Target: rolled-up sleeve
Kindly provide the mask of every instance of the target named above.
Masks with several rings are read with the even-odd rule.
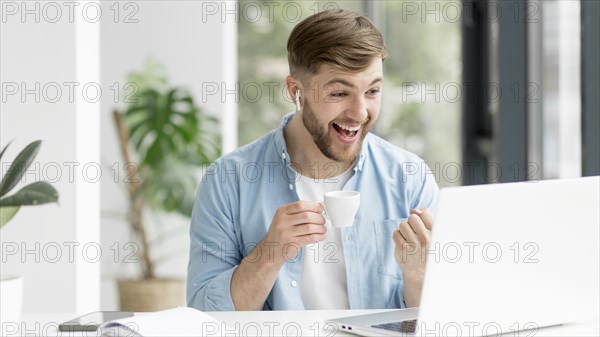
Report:
[[[231,281],[234,271],[240,263],[242,258],[234,225],[232,212],[237,206],[231,204],[231,200],[235,200],[232,195],[235,186],[232,181],[220,180],[218,172],[219,163],[215,162],[211,165],[202,178],[197,194],[193,210],[190,231],[190,253],[187,280],[187,305],[203,311],[231,311],[235,310],[230,290]]]
[[[435,215],[437,208],[437,203],[439,195],[439,189],[431,170],[423,161],[420,166],[423,170],[420,175],[420,179],[413,180],[413,190],[417,191],[413,198],[411,205],[411,209],[416,209],[429,208],[434,215]]]

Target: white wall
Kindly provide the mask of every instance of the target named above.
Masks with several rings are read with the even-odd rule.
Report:
[[[2,174],[6,172],[9,163],[30,142],[37,139],[43,140],[42,148],[26,178],[14,191],[33,181],[44,180],[52,182],[59,193],[59,204],[22,208],[14,219],[1,232],[3,274],[18,274],[24,276],[24,312],[75,312],[95,310],[99,307],[99,285],[100,265],[96,248],[99,244],[99,184],[94,181],[95,172],[93,168],[99,159],[99,134],[96,130],[99,104],[94,102],[93,91],[84,96],[81,89],[85,83],[97,84],[99,71],[98,49],[99,43],[98,24],[88,24],[82,21],[81,8],[47,7],[45,2],[3,2],[0,35],[0,79],[2,91],[0,96],[0,142],[2,146],[14,140],[3,161]],[[80,169],[88,163],[92,169],[85,172]]]
[[[114,17],[102,22],[102,82],[104,87],[109,87],[116,83],[121,87],[126,83],[128,73],[142,69],[145,60],[150,57],[164,65],[170,84],[187,87],[203,110],[222,119],[235,113],[235,100],[222,101],[220,93],[206,96],[203,103],[203,89],[216,83],[220,87],[223,82],[231,78],[232,69],[235,77],[236,54],[226,62],[223,50],[235,50],[235,21],[231,15],[228,20],[222,20],[220,13],[207,15],[214,12],[213,3],[221,6],[220,2],[184,1],[149,1],[135,3],[137,7],[127,9],[128,13],[136,12],[130,19],[137,22],[114,22]],[[147,220],[157,234],[164,231],[173,231],[173,235],[153,252],[159,255],[167,254],[171,257],[157,266],[159,276],[185,277],[187,268],[189,240],[188,233],[189,220],[176,215],[166,215],[148,214]],[[102,179],[102,241],[108,246],[116,244],[121,249],[131,241],[124,215],[127,209],[127,196],[122,173],[119,177],[120,183],[115,183],[114,171]],[[102,134],[102,158],[103,168],[107,169],[116,162],[123,162],[118,146],[117,137],[111,113],[114,108],[123,106],[123,99],[115,101],[114,96],[104,95],[102,102],[101,126]],[[133,275],[138,270],[135,264],[115,263],[115,259],[104,259],[102,267],[102,309],[107,310],[116,310],[118,305],[115,278]],[[225,126],[230,135],[237,135],[235,116],[233,125]],[[121,263],[124,256],[120,256]]]

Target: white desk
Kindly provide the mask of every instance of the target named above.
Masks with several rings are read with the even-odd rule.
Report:
[[[233,328],[238,327],[241,332],[250,335],[273,336],[353,336],[341,332],[326,324],[326,320],[331,318],[384,311],[385,310],[357,310],[349,311],[339,310],[337,311],[285,311],[263,312],[210,312],[209,314]],[[23,316],[23,323],[2,327],[3,337],[18,336],[46,336],[51,337],[62,336],[67,337],[98,336],[98,332],[64,332],[58,331],[58,325],[62,322],[81,315],[75,314],[30,314]],[[600,336],[600,317],[575,323],[539,329],[534,335],[532,331],[526,331],[510,334],[505,336]]]

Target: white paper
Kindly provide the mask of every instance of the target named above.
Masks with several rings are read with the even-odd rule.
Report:
[[[228,329],[225,324],[198,310],[187,307],[179,307],[162,311],[136,314],[132,317],[106,322],[100,326],[102,336],[113,337],[163,337],[176,336],[180,337],[203,336],[221,336],[221,331],[231,332],[233,330]]]

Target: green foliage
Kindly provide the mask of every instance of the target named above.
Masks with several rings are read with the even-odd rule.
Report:
[[[115,110],[114,114],[124,159],[128,162],[137,160],[136,169],[127,173],[131,180],[127,186],[130,200],[129,223],[133,232],[138,238],[142,247],[140,254],[142,262],[140,266],[143,278],[150,279],[155,278],[155,263],[161,259],[150,253],[151,246],[160,244],[168,235],[163,233],[157,238],[151,238],[150,231],[144,219],[144,209],[148,207],[161,212],[174,212],[191,218],[201,167],[209,164],[221,155],[221,143],[217,120],[204,114],[196,104],[192,96],[183,88],[169,86],[163,68],[156,62],[148,61],[142,71],[129,74],[129,81],[135,89],[131,101],[122,113]],[[130,149],[134,152],[131,156]]]
[[[0,228],[7,224],[16,214],[19,211],[20,207],[0,207]]]
[[[141,90],[135,94],[132,101],[123,114],[123,119],[128,135],[130,144],[139,159],[139,164],[137,177],[140,181],[139,195],[154,209],[170,212],[177,212],[190,217],[198,181],[195,174],[201,166],[209,164],[221,155],[220,136],[218,132],[218,121],[214,118],[203,114],[202,110],[197,106],[192,96],[183,88],[169,87],[162,67],[155,62],[149,61],[141,72],[132,73],[128,78]]]
[[[143,197],[151,208],[161,210],[167,212],[177,212],[186,216],[191,216],[193,206],[195,199],[195,194],[198,184],[195,173],[196,166],[186,163],[181,160],[164,160],[156,169],[149,171],[145,181],[152,182],[146,184],[141,191]]]
[[[139,103],[129,107],[125,113],[125,119],[129,132],[130,141],[135,145],[135,150],[142,155],[140,166],[149,166],[155,169],[160,165],[162,160],[170,155],[180,156],[189,143],[196,141],[199,130],[198,110],[191,97],[179,89],[172,89],[163,94],[154,89],[150,88],[138,95]]]
[[[35,182],[23,188],[13,195],[0,200],[0,206],[27,206],[44,204],[54,202],[56,202],[58,198],[58,193],[51,185],[46,182]]]
[[[424,124],[422,120],[422,114],[420,114],[419,108],[417,104],[407,104],[401,108],[395,115],[394,122],[393,122],[402,133],[403,135],[407,136],[418,135],[422,135],[424,131]]]
[[[23,176],[28,168],[29,167],[39,151],[41,141],[35,141],[30,144],[23,150],[19,153],[15,160],[10,167],[7,174],[4,176],[0,182],[0,197],[4,196],[7,193],[16,185]],[[8,144],[2,152],[3,154],[8,146]]]
[[[16,214],[22,206],[40,205],[54,202],[58,202],[58,193],[51,185],[46,182],[35,182],[24,187],[12,195],[5,197],[17,184],[23,177],[25,173],[35,158],[41,146],[41,141],[38,140],[33,142],[24,148],[17,156],[14,161],[9,167],[5,175],[0,182],[0,227],[6,225]],[[0,159],[1,159],[10,143],[0,152]]]

